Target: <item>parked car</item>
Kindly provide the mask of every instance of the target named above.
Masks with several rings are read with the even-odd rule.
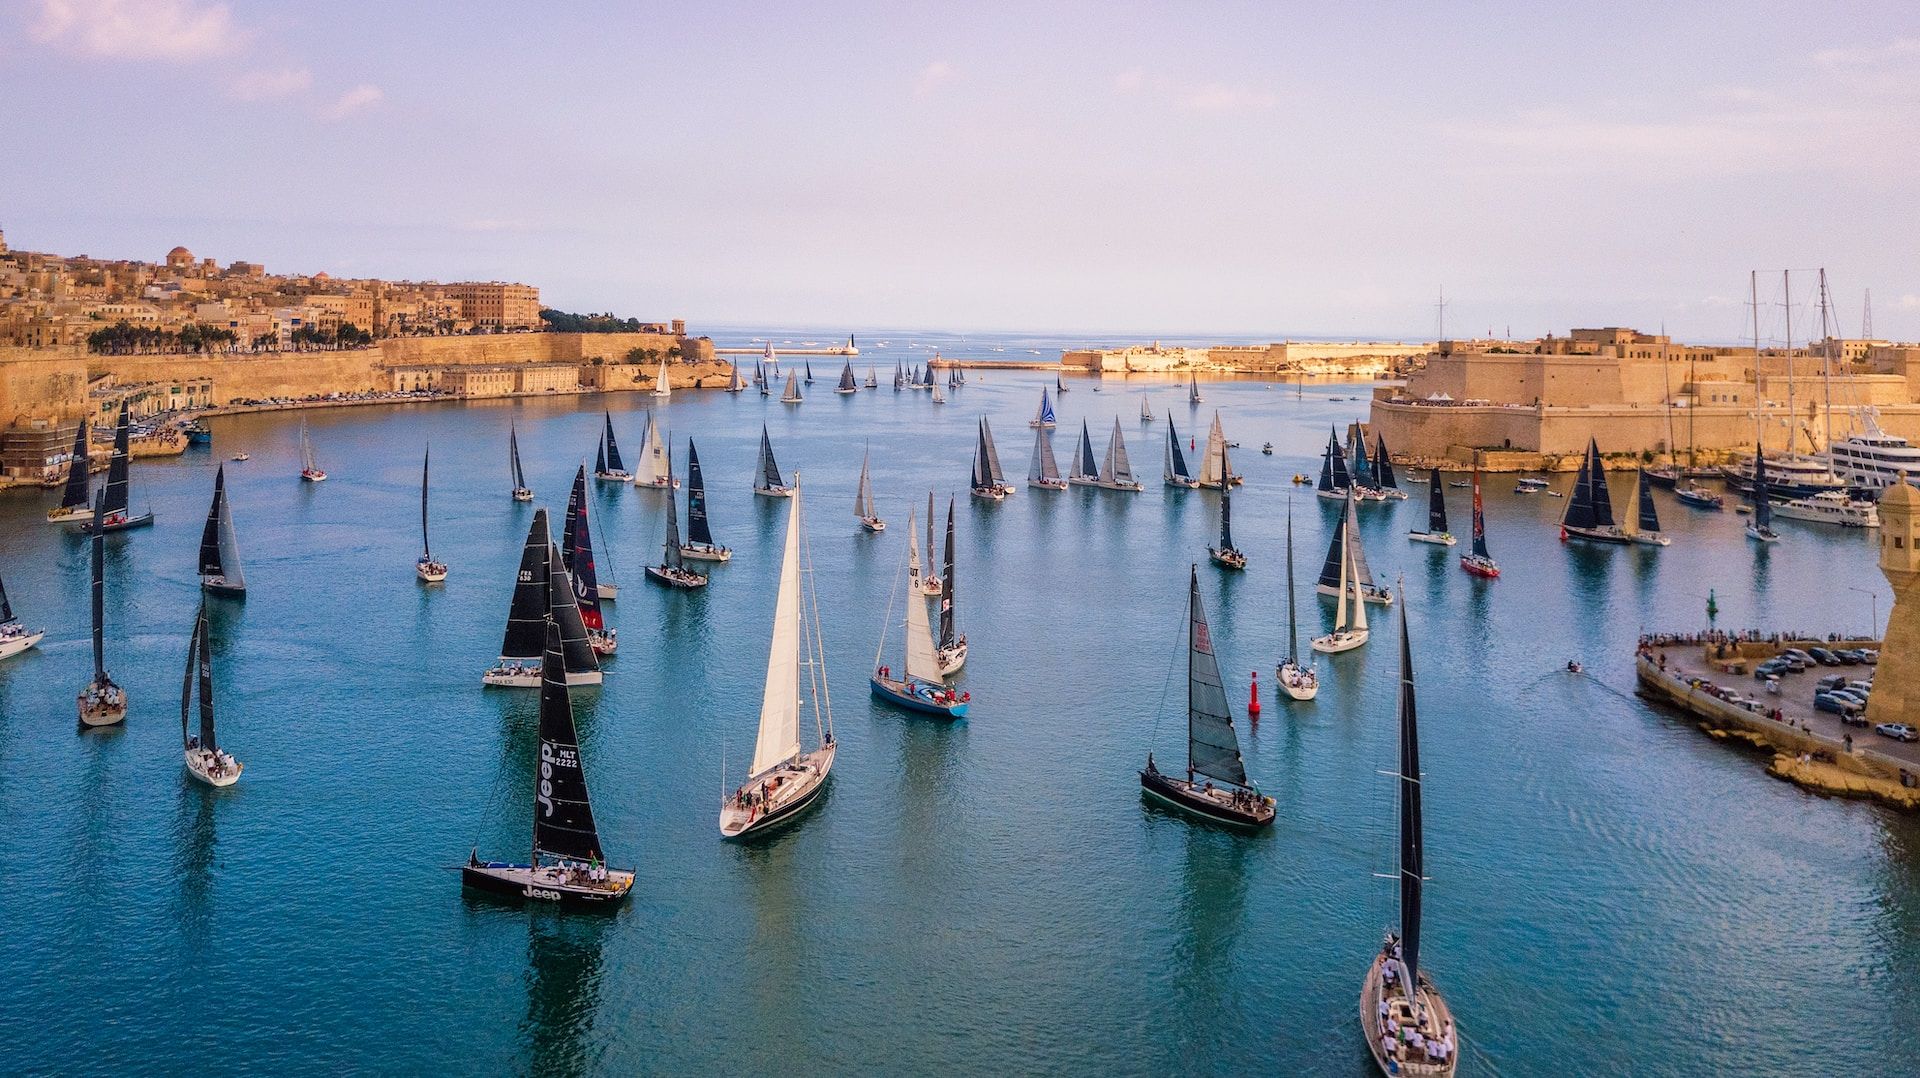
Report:
[[[1871,681],[1856,680],[1850,680],[1845,683],[1845,687],[1855,690],[1862,693],[1871,693],[1872,689],[1872,685]]]
[[[1909,742],[1920,741],[1920,732],[1916,732],[1912,727],[1904,723],[1881,723],[1874,728],[1876,732],[1884,736],[1903,742]]]
[[[1845,675],[1829,675],[1820,678],[1816,685],[1816,692],[1828,692],[1846,685],[1848,680]]]
[[[1862,662],[1868,665],[1876,665],[1878,658],[1878,652],[1872,649],[1866,649],[1857,649],[1860,653],[1862,658]]]
[[[1863,710],[1862,706],[1853,699],[1832,693],[1819,693],[1813,698],[1816,710],[1836,714],[1845,717]]]
[[[1789,648],[1783,650],[1780,654],[1785,657],[1798,660],[1803,663],[1809,666],[1813,664],[1815,660],[1807,651],[1796,648]]]
[[[1853,700],[1862,708],[1866,707],[1868,700],[1867,694],[1844,688],[1832,690],[1831,694]]]
[[[1842,665],[1859,665],[1862,660],[1854,649],[1841,649],[1832,652]]]
[[[1815,661],[1824,666],[1836,666],[1841,665],[1840,660],[1830,651],[1824,648],[1814,647],[1807,649]]]
[[[1763,681],[1771,677],[1777,677],[1789,671],[1791,667],[1785,662],[1775,659],[1759,664],[1754,671],[1754,679]]]

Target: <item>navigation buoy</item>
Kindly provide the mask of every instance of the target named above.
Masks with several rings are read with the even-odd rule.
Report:
[[[1258,675],[1257,670],[1252,672],[1252,680],[1248,705],[1247,709],[1250,717],[1256,717],[1260,714],[1261,706],[1259,699],[1258,681],[1257,680]]]

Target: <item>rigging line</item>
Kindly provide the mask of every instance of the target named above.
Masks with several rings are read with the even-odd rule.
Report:
[[[1166,713],[1166,702],[1175,670],[1183,657],[1179,654],[1184,648],[1177,647],[1166,649],[1169,657],[1166,676],[1163,681],[1160,697],[1155,710],[1155,720],[1151,744],[1158,744],[1158,732]],[[1183,641],[1189,631],[1189,626],[1184,622],[1191,619],[1191,611],[1183,603],[1183,608],[1188,610],[1176,638]]]
[[[900,570],[896,572],[890,590],[888,607],[872,668],[877,673],[883,656],[895,598],[899,593],[900,582],[907,564],[913,554],[917,552],[916,537],[910,534],[900,565]]]

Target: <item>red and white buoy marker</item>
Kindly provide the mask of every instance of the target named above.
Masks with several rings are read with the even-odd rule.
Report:
[[[1252,672],[1252,682],[1250,688],[1250,694],[1247,708],[1250,718],[1257,718],[1261,710],[1261,705],[1259,700],[1258,675],[1257,670]]]

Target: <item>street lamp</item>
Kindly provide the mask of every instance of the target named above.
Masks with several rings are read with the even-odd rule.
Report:
[[[1879,622],[1877,614],[1877,592],[1864,588],[1849,586],[1849,590],[1869,596],[1871,603],[1872,619],[1868,636],[1869,640],[1877,637],[1879,630]]]

